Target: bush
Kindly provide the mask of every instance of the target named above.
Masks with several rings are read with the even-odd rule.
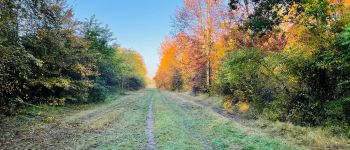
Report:
[[[215,83],[218,87],[219,93],[233,96],[232,101],[235,105],[244,102],[249,102],[254,110],[250,110],[254,115],[263,114],[265,118],[276,121],[289,121],[295,124],[311,126],[323,125],[329,128],[336,134],[343,133],[348,134],[350,131],[350,45],[350,25],[347,25],[343,32],[339,33],[337,41],[334,41],[332,46],[325,48],[322,46],[311,55],[307,57],[300,55],[292,55],[281,52],[265,52],[255,49],[242,49],[233,51],[226,59],[222,66],[222,71],[217,74]]]
[[[8,114],[14,113],[17,107],[21,106],[18,100],[20,99],[23,101],[28,101],[30,100],[28,96],[30,91],[29,86],[34,74],[36,74],[32,71],[42,66],[42,62],[40,60],[36,59],[30,54],[25,51],[21,48],[15,47],[5,47],[0,45],[0,101],[0,112],[3,113],[10,113]]]
[[[131,77],[127,79],[127,85],[126,85],[128,89],[133,90],[138,90],[145,87],[145,85],[144,80],[136,77]]]
[[[107,92],[106,88],[98,84],[97,84],[95,85],[94,86],[94,87],[90,89],[88,101],[91,102],[96,103],[105,101],[105,100],[107,97],[106,92],[107,94]]]
[[[236,50],[231,53],[222,66],[223,70],[219,76],[219,83],[225,86],[220,86],[220,90],[219,93],[223,93],[226,95],[233,95],[233,103],[247,102],[251,103],[254,107],[256,109],[261,113],[265,107],[276,98],[277,88],[274,84],[272,78],[269,74],[265,73],[267,68],[264,62],[267,54],[264,53],[257,49],[244,49],[240,50]]]
[[[88,80],[82,80],[80,81],[75,81],[72,83],[67,91],[65,91],[65,97],[67,97],[68,102],[73,103],[88,103],[89,101],[89,93],[91,88],[93,88],[93,82],[92,82]]]

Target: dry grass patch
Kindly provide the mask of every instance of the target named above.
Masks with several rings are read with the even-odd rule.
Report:
[[[107,112],[97,118],[94,119],[87,123],[88,124],[90,128],[95,129],[102,129],[109,126],[113,123],[115,122],[122,117],[123,113],[127,110],[124,108],[119,108],[119,109]]]
[[[280,122],[276,122],[268,121],[260,119],[250,123],[251,127],[258,127],[269,136],[274,137],[278,136],[283,138],[285,141],[289,141],[308,148],[315,149],[350,149],[350,142],[348,138],[340,136],[336,137],[337,136],[332,136],[329,132],[319,127],[318,128],[306,127],[297,126],[290,123]]]

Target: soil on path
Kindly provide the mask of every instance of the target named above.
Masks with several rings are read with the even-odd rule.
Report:
[[[152,91],[152,95],[149,100],[150,102],[147,115],[147,125],[146,129],[147,141],[147,145],[150,150],[155,150],[156,148],[156,144],[154,138],[154,133],[153,135],[154,130],[154,126],[153,113],[153,93]]]

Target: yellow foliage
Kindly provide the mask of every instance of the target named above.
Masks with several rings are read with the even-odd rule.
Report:
[[[65,104],[65,100],[67,99],[63,98],[56,98],[52,97],[50,98],[49,99],[49,103],[47,103],[51,106],[63,106]]]
[[[301,56],[305,58],[307,58],[311,56],[315,51],[318,48],[314,47],[317,45],[313,45],[316,43],[311,43],[311,36],[306,27],[304,26],[291,26],[286,33],[287,43],[286,47],[285,45],[284,53],[286,53],[293,56]]]
[[[125,56],[122,58],[127,58],[126,61],[126,65],[128,65],[127,67],[131,69],[129,72],[125,72],[123,73],[127,73],[131,76],[138,77],[145,77],[147,73],[146,65],[144,63],[143,57],[137,52],[133,50],[123,48],[119,48],[118,51],[117,55],[121,55]]]
[[[251,105],[247,102],[241,102],[243,103],[239,103],[238,106],[238,111],[242,113],[243,113],[249,110],[250,106]]]
[[[45,118],[41,121],[48,123],[53,122],[57,120],[56,117],[52,116],[49,116]]]
[[[147,76],[145,80],[146,82],[146,87],[149,88],[156,88],[156,84],[154,80],[153,80],[148,77]]]
[[[223,105],[224,109],[230,112],[232,112],[233,108],[233,105],[231,101],[230,100],[226,100]]]

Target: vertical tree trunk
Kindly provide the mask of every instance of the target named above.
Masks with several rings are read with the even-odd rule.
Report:
[[[211,83],[211,49],[212,48],[211,43],[211,35],[212,25],[211,14],[210,10],[212,6],[211,5],[211,1],[208,1],[207,5],[206,6],[206,28],[205,32],[206,36],[205,41],[205,45],[207,58],[206,73],[206,89],[208,93]]]
[[[211,64],[210,59],[209,57],[207,64],[206,73],[207,71],[206,76],[207,81],[206,82],[208,92],[211,84],[211,78],[210,80],[211,74],[211,66],[210,62]]]

